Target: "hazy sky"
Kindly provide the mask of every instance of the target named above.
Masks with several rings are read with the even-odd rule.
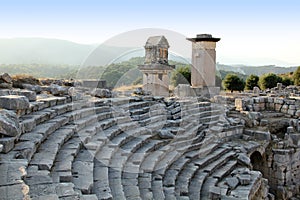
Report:
[[[222,38],[217,48],[219,62],[229,64],[239,63],[248,64],[267,64],[300,65],[300,1],[295,0],[200,0],[116,0],[10,0],[0,0],[0,23],[1,27],[0,38],[27,37],[40,37],[64,39],[80,43],[101,43],[112,37],[127,31],[144,28],[162,28],[178,32],[190,38],[198,33],[210,33],[214,36]]]

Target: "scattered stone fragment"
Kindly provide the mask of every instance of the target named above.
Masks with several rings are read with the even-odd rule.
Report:
[[[112,93],[109,91],[111,90],[105,89],[96,88],[91,91],[91,96],[94,96],[100,98],[108,98],[112,97]]]

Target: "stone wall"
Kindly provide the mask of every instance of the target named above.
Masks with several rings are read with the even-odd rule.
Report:
[[[236,110],[243,111],[254,111],[258,112],[263,111],[271,111],[280,112],[286,114],[291,117],[296,117],[294,118],[300,117],[300,100],[298,99],[275,97],[261,96],[263,97],[245,98],[239,98],[235,99],[235,104]]]

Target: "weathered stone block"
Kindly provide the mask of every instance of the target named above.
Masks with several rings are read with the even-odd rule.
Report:
[[[260,107],[258,103],[257,103],[253,105],[253,109],[255,112],[259,112],[260,111]]]
[[[286,104],[282,106],[281,111],[281,112],[286,113],[288,112],[288,105]]]
[[[103,98],[108,98],[112,97],[112,95],[111,91],[110,91],[107,89],[102,89],[96,88],[91,91],[91,95],[96,97]]]
[[[289,109],[295,110],[296,108],[296,106],[294,105],[289,105]]]
[[[270,97],[267,98],[268,102],[269,103],[274,103],[274,98]]]
[[[7,110],[2,109],[1,111],[0,109],[0,134],[7,136],[14,137],[14,136],[18,136],[21,132],[20,128],[20,124],[19,124],[17,116],[14,112]]]
[[[259,95],[260,91],[259,87],[253,87],[253,94],[258,95]]]
[[[21,110],[28,109],[30,106],[28,98],[27,98],[24,96],[13,95],[9,95],[7,96],[1,96],[0,99],[0,107],[5,109],[14,110]]]
[[[13,90],[12,93],[14,95],[24,96],[28,98],[29,101],[36,101],[36,93],[32,91],[26,90]]]
[[[12,83],[12,79],[9,74],[5,73],[1,75],[0,76],[0,82],[3,83],[3,82],[8,83]]]
[[[243,109],[244,111],[245,105],[245,101],[243,99],[239,98],[238,98],[236,99],[235,100],[235,104],[236,110],[242,111]]]
[[[299,117],[300,117],[300,110],[296,110],[295,113],[296,116]]]
[[[282,105],[277,103],[275,105],[275,111],[280,112],[282,107]]]
[[[22,182],[23,183],[11,185],[5,186],[0,187],[1,200],[2,199],[11,199],[9,200],[16,199],[30,199],[28,195],[29,191],[29,187],[25,184]]]
[[[3,138],[0,138],[0,144],[2,144],[2,150],[1,152],[7,153],[13,149],[14,148],[14,144],[16,139],[15,137],[7,137]]]
[[[284,99],[282,98],[274,98],[274,103],[277,104],[281,104],[281,106],[284,102]]]
[[[241,185],[249,185],[251,181],[251,176],[249,175],[244,174],[241,174],[237,175],[237,177],[238,178]]]
[[[225,181],[227,185],[228,185],[230,189],[234,189],[238,186],[239,182],[238,178],[236,177],[228,177],[230,178],[226,178]]]
[[[262,111],[266,109],[266,106],[264,102],[262,103],[261,101],[259,104],[259,109]]]
[[[294,116],[296,112],[296,110],[292,109],[288,109],[287,114]]]

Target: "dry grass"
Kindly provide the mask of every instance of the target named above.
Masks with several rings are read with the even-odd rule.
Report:
[[[18,87],[22,88],[22,84],[23,84],[40,85],[40,81],[36,78],[35,78],[32,76],[24,74],[20,74],[12,76],[13,82],[14,87]]]
[[[114,88],[113,91],[121,92],[128,91],[132,91],[136,89],[137,88],[142,87],[142,84],[138,84],[140,85],[135,85],[125,86],[117,87],[119,88]]]

